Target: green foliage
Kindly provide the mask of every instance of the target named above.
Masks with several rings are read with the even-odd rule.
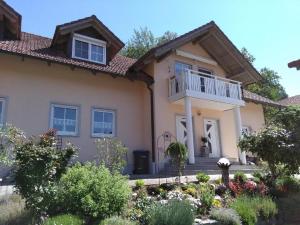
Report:
[[[193,214],[194,209],[190,204],[189,202],[183,201],[173,200],[164,205],[159,205],[156,207],[151,211],[150,225],[193,225],[194,223],[194,212]]]
[[[234,209],[228,208],[221,208],[217,209],[215,208],[211,210],[210,214],[210,218],[211,218],[218,221],[219,222],[223,225],[242,225],[242,223],[240,217]]]
[[[209,212],[213,204],[214,198],[215,196],[214,187],[207,184],[200,186],[200,197],[201,207],[199,209],[199,213],[205,215]]]
[[[84,223],[84,221],[80,218],[77,216],[72,215],[68,214],[64,214],[66,215],[60,215],[53,217],[51,217],[44,222],[43,225],[83,225]]]
[[[64,149],[60,150],[56,148],[55,137],[55,132],[51,130],[45,134],[40,136],[37,140],[31,139],[21,144],[16,147],[15,170],[15,177],[16,185],[15,185],[17,192],[21,194],[22,197],[26,199],[26,206],[30,209],[37,215],[43,212],[54,210],[52,207],[55,205],[57,188],[56,183],[65,171],[69,161],[74,155],[76,151],[75,147],[69,144]]]
[[[125,158],[128,151],[128,148],[123,145],[121,141],[116,138],[102,138],[95,141],[98,154],[98,159],[100,163],[100,164],[104,164],[111,171],[117,171],[122,172],[126,164]]]
[[[184,164],[186,162],[187,158],[187,149],[185,145],[179,142],[174,142],[170,144],[166,150],[166,155],[170,157],[173,164],[177,166],[178,170],[178,175],[181,177]]]
[[[127,203],[131,193],[127,178],[118,173],[112,174],[107,168],[102,165],[98,167],[96,165],[89,163],[83,166],[78,163],[68,170],[62,177],[60,181],[60,187],[61,193],[59,193],[62,207],[66,212],[70,212],[79,215],[86,216],[92,218],[103,219],[121,212]]]
[[[145,185],[145,181],[140,179],[138,180],[136,180],[135,183],[136,188],[140,189],[144,187]]]
[[[126,219],[124,219],[120,217],[114,216],[115,217],[108,218],[102,221],[99,225],[136,225],[136,223]]]
[[[255,225],[257,221],[257,217],[256,210],[257,209],[253,208],[252,202],[250,198],[241,196],[243,197],[239,197],[232,203],[231,208],[233,208],[239,215],[244,225]]]
[[[288,97],[284,88],[280,83],[280,77],[276,71],[275,73],[275,71],[265,67],[260,70],[260,73],[263,79],[260,81],[256,83],[247,86],[247,89],[252,92],[256,93],[260,95],[268,98],[272,100],[277,101],[282,99]]]
[[[177,34],[173,32],[167,31],[160,37],[156,38],[154,36],[152,32],[146,27],[142,28],[142,27],[138,30],[134,29],[134,33],[130,40],[127,43],[125,47],[121,52],[124,55],[128,57],[135,58],[139,58],[142,56],[152,48],[160,44],[162,44],[177,37]]]
[[[29,225],[34,224],[33,217],[30,211],[25,209],[25,201],[18,195],[13,195],[9,196],[2,196],[0,199],[0,224],[5,225]]]
[[[198,174],[197,172],[196,178],[198,181],[198,182],[202,183],[206,183],[210,180],[210,176],[204,173],[200,172]]]
[[[254,225],[257,221],[257,217],[260,216],[263,220],[268,220],[276,215],[278,211],[275,203],[271,198],[267,197],[258,197],[240,196],[231,204],[231,208],[235,209],[236,211],[240,216],[243,223],[247,225]]]
[[[275,191],[277,192],[275,195],[278,194],[280,195],[280,193],[278,193],[279,192],[289,194],[287,193],[292,193],[299,192],[300,190],[300,182],[295,178],[291,176],[281,176],[283,177],[279,177],[275,180],[274,185]]]
[[[134,199],[132,208],[129,210],[128,215],[131,220],[136,221],[140,224],[144,225],[149,224],[150,218],[150,213],[156,206],[156,205],[153,199],[149,198],[145,195],[141,195],[143,196],[138,196],[136,197],[138,198]]]
[[[244,183],[247,181],[247,175],[246,177],[245,173],[241,172],[236,172],[234,175],[234,180],[235,182]]]
[[[246,60],[248,60],[251,64],[255,61],[255,57],[251,54],[250,54],[246,48],[244,46],[241,50],[242,55],[244,56]]]
[[[281,124],[283,127],[284,128],[289,131],[292,132],[292,137],[297,149],[300,149],[300,106],[289,106],[284,108],[283,108],[276,113],[273,117],[273,122],[277,124]]]
[[[0,165],[9,166],[10,166],[14,163],[16,147],[20,145],[25,141],[25,137],[23,132],[21,130],[9,125],[2,127],[0,127]]]
[[[257,155],[258,157],[267,162],[271,173],[273,177],[279,176],[277,168],[280,165],[282,165],[287,174],[296,174],[299,172],[300,160],[300,151],[295,145],[293,137],[290,132],[283,128],[273,125],[269,125],[259,132],[243,136],[239,143],[239,146],[243,152],[244,151],[250,152]]]

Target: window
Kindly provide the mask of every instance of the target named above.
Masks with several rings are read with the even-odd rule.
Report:
[[[54,104],[51,108],[51,116],[50,127],[56,130],[58,135],[65,135],[74,136],[78,134],[78,112],[79,108],[75,106],[58,105]]]
[[[198,68],[198,71],[201,73],[212,75],[213,73],[213,72],[204,68]]]
[[[175,76],[179,76],[184,74],[187,69],[192,69],[192,65],[179,62],[175,62]]]
[[[4,126],[5,120],[4,116],[5,112],[5,100],[4,98],[0,98],[0,127]]]
[[[95,109],[93,109],[92,112],[92,136],[95,137],[114,137],[115,135],[115,111],[111,110]]]
[[[73,41],[73,46],[72,57],[75,58],[91,61],[93,62],[105,64],[106,62],[106,42],[96,39],[85,36],[78,34],[74,34]]]

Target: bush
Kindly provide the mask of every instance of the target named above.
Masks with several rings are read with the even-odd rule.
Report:
[[[183,168],[185,163],[187,159],[187,155],[188,151],[185,145],[179,142],[172,142],[168,147],[165,153],[168,156],[171,158],[171,162],[177,167],[179,178],[182,174]],[[180,179],[179,180],[180,182]]]
[[[198,182],[202,183],[206,183],[210,180],[210,176],[206,174],[199,172],[201,173],[197,173],[196,178],[198,181]]]
[[[255,197],[239,196],[231,205],[232,208],[235,209],[240,216],[243,222],[247,225],[254,225],[257,221],[257,216],[259,216],[265,220],[268,220],[273,217],[277,214],[277,207],[275,203],[271,198],[267,197]]]
[[[104,164],[111,172],[117,170],[115,171],[121,172],[123,171],[125,166],[126,166],[126,160],[125,162],[127,151],[128,153],[128,148],[127,148],[123,145],[121,141],[116,138],[100,138],[102,139],[98,139],[95,141],[98,154],[98,159],[100,164]]]
[[[298,192],[300,189],[300,185],[299,181],[295,178],[290,176],[282,176],[284,177],[280,177],[275,180],[275,188],[277,192],[287,193],[290,192]]]
[[[67,214],[63,215],[52,217],[46,220],[43,224],[44,225],[83,225],[84,223],[84,221],[78,217],[73,215]]]
[[[201,207],[199,208],[200,214],[204,214],[204,215],[208,213],[211,208],[212,207],[215,195],[214,188],[207,184],[205,185],[201,185],[200,188],[200,197]]]
[[[69,161],[72,158],[76,151],[75,147],[68,144],[66,148],[62,149],[57,149],[55,138],[55,131],[51,130],[42,135],[37,139],[32,138],[25,142],[17,146],[16,151],[15,167],[16,167],[15,173],[16,189],[26,201],[26,206],[30,209],[37,215],[43,212],[51,213],[55,211],[54,206],[56,205],[57,195],[56,197],[57,189],[56,183],[65,171]]]
[[[251,199],[246,197],[239,197],[232,203],[231,208],[232,208],[238,213],[244,225],[255,225],[257,221],[257,218],[256,209],[253,207]]]
[[[241,172],[236,172],[234,175],[234,180],[235,182],[244,183],[247,181],[247,175],[246,177],[245,173]]]
[[[122,217],[115,217],[117,216],[109,218],[108,218],[102,221],[99,225],[136,225],[136,223],[128,220],[126,219],[120,218]]]
[[[135,183],[136,188],[140,189],[144,187],[145,185],[145,184],[144,180],[136,180]]]
[[[155,206],[156,208],[156,205],[153,199],[148,197],[144,195],[142,196],[137,196],[137,198],[132,202],[134,203],[132,207],[129,211],[128,213],[131,220],[140,222],[138,223],[144,225],[146,224],[149,224],[150,218],[150,213]]]
[[[150,225],[193,225],[194,223],[194,212],[193,214],[194,209],[190,204],[189,202],[185,201],[171,200],[173,201],[171,201],[164,205],[159,205],[152,210],[150,214]]]
[[[210,218],[211,218],[218,221],[219,222],[223,225],[242,225],[242,223],[240,217],[235,210],[234,210],[230,208],[222,208],[218,209],[212,209],[210,213]]]
[[[33,224],[34,221],[33,221],[31,212],[27,210],[24,208],[25,204],[25,201],[18,195],[12,195],[10,196],[2,196],[0,199],[0,224],[7,225],[26,225]]]
[[[61,177],[60,186],[61,191],[60,195],[61,204],[64,210],[78,215],[86,216],[92,218],[103,219],[121,212],[129,199],[131,192],[127,178],[117,173],[112,174],[107,168],[102,165],[98,167],[96,165],[89,163],[83,166],[78,163],[76,165],[68,169],[66,173]]]

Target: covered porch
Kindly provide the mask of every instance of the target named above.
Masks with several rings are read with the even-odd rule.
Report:
[[[242,127],[240,107],[246,105],[242,98],[241,83],[236,81],[191,70],[185,70],[187,72],[178,77],[173,77],[169,79],[169,100],[171,104],[178,108],[178,113],[176,113],[176,136],[177,140],[185,144],[188,149],[188,160],[189,164],[193,164],[197,163],[197,159],[201,156],[201,148],[206,145],[209,152],[204,157],[215,158],[226,157],[246,165],[246,155],[237,148],[237,143],[242,133]],[[201,140],[204,137],[208,140],[205,145]]]

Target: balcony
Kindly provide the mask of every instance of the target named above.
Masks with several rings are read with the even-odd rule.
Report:
[[[189,96],[198,99],[206,100],[205,103],[206,105],[210,104],[213,105],[212,102],[221,103],[221,105],[242,106],[245,104],[242,98],[241,83],[237,81],[224,78],[207,74],[200,72],[192,70],[188,70],[181,76],[173,77],[169,79],[169,99],[171,102],[175,102],[187,96]],[[224,108],[225,107],[221,107],[227,110],[228,106]]]

